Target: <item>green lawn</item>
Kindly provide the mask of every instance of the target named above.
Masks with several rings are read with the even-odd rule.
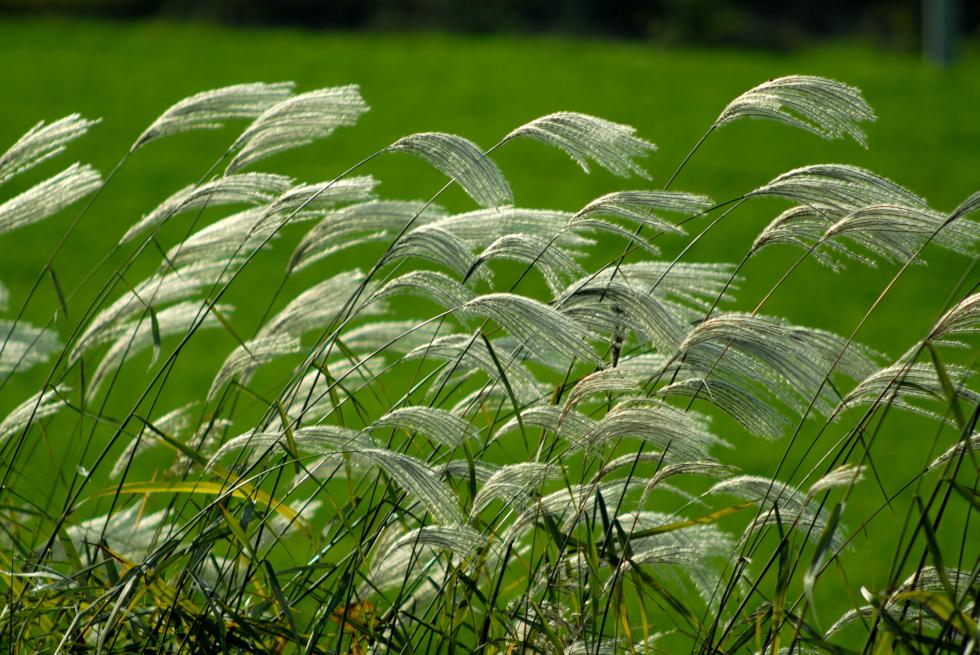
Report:
[[[840,162],[866,166],[925,196],[935,208],[949,210],[980,186],[980,52],[973,48],[949,71],[936,71],[914,57],[843,44],[791,54],[662,49],[650,44],[543,38],[465,38],[437,35],[355,35],[286,31],[233,30],[193,25],[0,21],[0,151],[39,119],[55,119],[74,111],[104,122],[30,181],[78,159],[108,172],[143,128],[174,101],[201,90],[239,82],[294,80],[300,90],[357,82],[372,109],[358,125],[303,150],[263,162],[256,169],[290,173],[303,181],[323,181],[408,132],[435,130],[458,133],[488,147],[517,125],[554,110],[576,110],[633,125],[660,148],[647,162],[654,188],[662,184],[728,100],[765,79],[791,73],[821,74],[859,86],[880,117],[869,129],[869,150],[850,142],[830,142],[769,122],[738,122],[715,133],[676,181],[675,189],[704,193],[721,202],[745,192],[791,168],[810,163]],[[87,215],[53,265],[63,287],[70,291],[133,222],[172,192],[200,177],[236,134],[230,130],[178,136],[149,145],[126,165]],[[766,312],[849,335],[895,270],[892,266],[874,270],[852,265],[840,276],[806,263],[767,304]],[[861,331],[859,338],[893,358],[924,334],[969,262],[930,248],[929,266],[910,269]],[[642,179],[620,180],[599,172],[587,177],[560,153],[530,142],[508,144],[495,156],[522,206],[575,210],[605,191],[646,186]],[[0,238],[0,280],[10,288],[12,313],[75,213],[67,211],[56,218]],[[888,422],[873,453],[887,491],[895,490],[920,468],[933,438],[914,420]],[[688,260],[738,261],[756,235],[784,205],[757,201],[742,207],[690,253]],[[231,291],[243,332],[250,333],[281,279],[284,260],[299,234],[293,231]],[[391,198],[428,198],[444,180],[419,163],[392,156],[364,169],[382,179],[381,194]],[[903,515],[901,507],[884,512],[868,534],[877,558],[850,579],[852,588],[882,580]],[[751,309],[799,253],[775,250],[748,264],[737,307]],[[208,378],[214,367],[196,364],[219,361],[234,345],[228,335],[214,334],[196,356],[178,366],[175,379]],[[781,445],[747,442],[737,434],[738,448],[730,457],[750,472],[770,474],[781,452]],[[34,390],[46,371],[41,366],[0,391],[0,410],[17,403]],[[47,283],[26,314],[36,324],[48,320],[58,301]],[[848,508],[854,517],[865,517],[882,503],[873,483]],[[77,318],[99,287],[89,284],[69,301],[70,318]],[[296,291],[326,274],[322,266],[293,281]],[[452,208],[468,208],[466,197],[454,190],[443,199]],[[174,404],[202,385],[174,386]],[[190,223],[186,220],[164,234],[167,247]],[[116,256],[95,279],[101,285],[121,258]],[[48,449],[68,448],[65,438],[52,436]],[[622,247],[615,243],[596,260],[610,259]],[[43,475],[30,481],[39,490],[51,487]],[[153,252],[136,270],[147,272],[155,262]],[[666,242],[666,256],[673,256],[682,241]],[[345,268],[371,266],[368,260],[345,262]],[[36,450],[34,467],[45,458],[44,448]]]

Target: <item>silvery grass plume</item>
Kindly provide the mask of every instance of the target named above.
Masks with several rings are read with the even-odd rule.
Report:
[[[572,450],[583,448],[594,451],[605,445],[627,439],[639,439],[663,454],[667,461],[698,460],[710,460],[709,449],[726,443],[710,432],[705,416],[692,412],[686,412],[662,402],[648,400],[623,402],[608,411],[590,431],[569,445]]]
[[[659,300],[668,304],[677,312],[690,318],[703,317],[706,311],[718,302],[731,301],[741,279],[737,275],[735,266],[727,263],[708,263],[644,261],[622,264],[619,269],[607,268],[591,275],[591,284],[587,277],[577,283],[601,285],[620,278],[629,286],[654,296]]]
[[[528,137],[563,150],[588,174],[590,160],[614,174],[624,178],[634,174],[649,180],[649,174],[634,161],[657,149],[655,145],[636,136],[634,128],[585,114],[572,112],[558,112],[534,120],[514,130],[505,137],[504,142],[520,137]]]
[[[684,235],[683,229],[659,217],[655,211],[676,213],[686,217],[696,216],[711,207],[714,203],[706,196],[681,192],[655,191],[621,191],[604,195],[587,204],[569,221],[570,225],[587,225],[597,216],[605,216],[622,219],[640,226],[651,227],[663,232],[668,232]]]
[[[118,338],[119,334],[127,330],[126,321],[134,315],[147,309],[194,297],[211,285],[220,284],[228,279],[230,275],[226,260],[201,262],[153,275],[139,283],[91,319],[82,334],[76,339],[69,357],[69,363],[73,363],[93,347]]]
[[[220,324],[214,313],[229,315],[233,310],[232,306],[224,305],[211,306],[197,301],[184,301],[155,313],[155,317],[142,315],[119,326],[113,332],[112,343],[93,374],[86,390],[86,398],[91,402],[97,395],[103,382],[127,360],[137,353],[159,343],[159,339],[184,333],[193,328],[197,330],[216,327]]]
[[[980,449],[980,433],[976,432],[967,439],[962,440],[948,449],[943,453],[934,459],[929,465],[928,470],[933,470],[950,462],[966,453],[973,453]]]
[[[0,234],[43,220],[99,189],[102,185],[102,178],[96,170],[90,166],[76,163],[57,174],[0,204]]]
[[[735,380],[758,380],[760,375],[777,388],[784,387],[786,381],[801,402],[806,403],[819,388],[820,392],[816,397],[817,407],[825,413],[831,412],[833,392],[822,382],[831,370],[835,370],[853,379],[863,379],[876,370],[872,353],[860,344],[847,343],[843,338],[825,331],[794,326],[778,318],[740,313],[724,313],[706,320],[693,328],[680,345],[673,359],[683,356],[686,365],[707,375],[731,376]]]
[[[851,259],[874,266],[877,258],[895,262],[905,262],[928,242],[961,254],[971,255],[980,239],[980,228],[976,222],[966,217],[970,212],[968,202],[949,215],[930,209],[924,200],[893,182],[864,169],[846,165],[826,164],[805,167],[791,171],[750,192],[749,196],[777,196],[800,203],[777,216],[756,239],[752,249],[754,253],[769,245],[785,243],[809,249],[817,260],[835,269],[841,269],[841,259]]]
[[[59,351],[62,347],[56,332],[50,329],[38,328],[22,322],[18,323],[0,319],[0,374],[8,374],[16,370],[23,370],[46,361],[50,355]]]
[[[586,277],[564,290],[557,302],[562,313],[597,331],[613,335],[618,339],[624,338],[627,331],[633,333],[641,343],[650,343],[661,352],[671,352],[680,344],[686,331],[686,327],[683,315],[661,299],[630,286],[628,280],[622,282],[600,281]]]
[[[767,81],[742,94],[728,104],[716,120],[712,127],[719,127],[742,117],[773,119],[829,139],[837,139],[849,136],[862,145],[866,147],[866,137],[859,124],[875,120],[875,114],[858,89],[836,81],[814,76],[793,75]]]
[[[322,455],[365,451],[374,447],[375,443],[366,432],[333,425],[319,425],[298,428],[293,431],[292,439],[301,451]],[[288,445],[288,432],[284,429],[269,431],[251,430],[226,441],[212,456],[207,465],[210,469],[226,454],[236,450],[247,449],[260,452],[271,447]]]
[[[527,234],[554,241],[556,246],[578,250],[594,246],[594,240],[575,231],[565,230],[572,214],[568,212],[512,207],[484,209],[448,216],[434,221],[433,225],[452,234],[474,249],[485,248],[498,239],[517,233]]]
[[[266,220],[267,206],[258,206],[237,212],[199,230],[168,250],[164,258],[167,266],[180,267],[192,264],[199,264],[213,262],[228,262],[234,259],[245,259],[262,246],[267,246],[267,242],[274,237],[278,226],[271,221]]]
[[[415,295],[431,301],[443,308],[450,310],[458,308],[475,298],[475,292],[465,285],[449,275],[436,271],[419,270],[403,274],[390,280],[377,290],[371,297],[369,302],[374,303],[387,297],[405,294]]]
[[[401,429],[410,434],[421,434],[452,449],[459,446],[468,439],[476,439],[478,433],[474,426],[468,421],[446,410],[424,406],[404,406],[390,411],[376,420],[369,426],[369,430],[374,431],[396,428]]]
[[[4,441],[37,420],[54,415],[63,408],[65,403],[64,399],[69,391],[69,387],[62,385],[42,391],[26,400],[13,409],[0,423],[0,444]]]
[[[453,134],[433,132],[410,135],[397,140],[385,149],[390,152],[404,152],[415,156],[425,161],[454,181],[478,204],[483,207],[499,207],[513,204],[513,197],[510,187],[496,164],[472,141]]]
[[[818,541],[825,531],[829,518],[829,514],[805,494],[791,485],[759,476],[750,476],[744,475],[721,481],[712,486],[708,493],[734,495],[748,501],[758,502],[761,506],[761,513],[747,528],[743,539],[748,537],[751,532],[780,523],[787,529],[791,529],[801,532],[809,540]],[[832,544],[835,550],[843,548],[845,541],[840,529],[832,535]],[[856,476],[850,475],[846,482],[852,482]]]
[[[425,225],[411,230],[390,247],[381,262],[385,264],[406,258],[421,259],[446,267],[461,277],[475,273],[477,277],[485,277],[485,271],[475,268],[475,257],[462,241],[451,233],[431,225]]]
[[[229,149],[235,154],[226,168],[226,174],[231,174],[271,155],[308,144],[328,136],[338,127],[353,125],[368,108],[361,96],[358,85],[349,85],[321,89],[290,97],[270,106],[255,119]]]
[[[942,418],[933,411],[909,401],[916,400],[931,400],[936,402],[941,410],[947,403],[947,389],[933,363],[912,363],[901,361],[876,372],[856,385],[842,401],[835,412],[836,415],[845,408],[861,404],[878,403],[883,400],[892,405],[938,419]],[[966,367],[951,364],[946,366],[946,373],[956,386],[953,389],[960,400],[971,406],[980,401],[980,395],[963,385],[962,381],[969,379],[972,372]]]
[[[575,359],[596,362],[599,358],[588,342],[591,336],[582,326],[553,308],[532,299],[515,294],[495,293],[478,296],[464,304],[460,310],[491,319],[502,326],[530,352],[542,359],[554,363]]]
[[[177,528],[172,522],[172,513],[167,509],[145,514],[143,506],[138,502],[124,509],[111,514],[104,514],[70,526],[67,530],[67,536],[89,563],[94,563],[98,557],[100,541],[106,543],[118,553],[131,561],[141,561],[157,541],[166,539],[167,533]]]
[[[442,524],[457,525],[464,523],[464,519],[458,498],[452,488],[442,481],[437,471],[421,460],[399,452],[379,447],[367,433],[329,426],[318,426],[295,429],[293,439],[299,451],[317,454],[346,453],[352,457],[380,468],[405,491],[422,503],[436,521]],[[286,433],[248,433],[227,442],[212,458],[211,463],[215,462],[228,451],[238,448],[262,449],[277,444],[286,445]]]
[[[261,336],[243,343],[229,354],[215,376],[206,396],[206,402],[211,402],[229,381],[236,380],[241,384],[247,385],[253,371],[260,366],[285,356],[301,352],[301,344],[299,338],[285,334],[277,334],[269,336]]]
[[[417,347],[405,354],[406,359],[429,359],[446,362],[442,369],[444,376],[451,376],[459,371],[463,375],[469,375],[476,371],[480,371],[495,382],[494,388],[501,392],[505,389],[504,376],[519,402],[529,404],[541,398],[542,390],[535,378],[519,360],[512,356],[512,351],[497,342],[490,345],[472,335],[454,334],[438,337],[430,342]],[[435,389],[439,388],[440,384],[436,384]]]
[[[292,186],[292,180],[286,176],[257,173],[245,173],[247,174],[224,176],[200,185],[190,185],[175,193],[129,228],[120,240],[121,245],[130,242],[140,234],[167,221],[172,217],[184,212],[209,207],[236,204],[260,205],[269,203]]]
[[[110,476],[114,478],[119,477],[135,457],[160,442],[158,433],[162,432],[172,438],[181,438],[185,432],[191,428],[192,418],[189,412],[196,403],[192,402],[177,408],[151,421],[152,429],[145,427],[133,438],[119,456],[111,469]]]
[[[918,622],[925,620],[933,620],[933,615],[914,608],[908,611],[909,592],[925,592],[945,590],[947,586],[971,596],[980,586],[973,572],[950,567],[939,568],[929,565],[906,579],[877,604],[869,604],[850,610],[826,630],[828,635],[836,634],[846,627],[878,612],[886,611],[896,623],[905,621]],[[904,612],[898,608],[903,605],[907,608]]]
[[[145,130],[130,148],[135,151],[150,141],[177,133],[200,129],[217,129],[223,126],[223,121],[255,118],[270,107],[291,97],[294,86],[292,82],[279,83],[256,83],[235,85],[198,93],[180,101],[168,109]]]
[[[261,327],[258,332],[258,337],[269,337],[288,334],[299,337],[324,325],[329,325],[339,313],[345,301],[352,296],[361,285],[366,283],[365,275],[359,269],[335,275],[303,291]],[[380,313],[382,307],[373,307],[370,313]],[[369,290],[374,286],[368,284]]]
[[[420,225],[445,215],[443,209],[417,201],[396,201],[372,200],[346,206],[326,213],[318,224],[308,231],[294,250],[289,266],[290,270],[299,271],[316,262],[358,245],[384,239],[391,236],[418,215]]]
[[[378,181],[370,176],[355,176],[326,182],[298,185],[291,188],[270,203],[265,213],[267,220],[278,224],[294,223],[318,219],[337,206],[347,203],[372,200]]]
[[[974,293],[964,299],[944,314],[929,333],[929,340],[934,341],[950,342],[952,336],[965,336],[973,334],[980,334],[980,293]]]
[[[82,118],[79,114],[72,114],[51,123],[38,122],[5,152],[0,157],[0,184],[64,152],[70,142],[86,134],[91,127],[97,124],[100,120],[90,120]]]
[[[583,440],[595,430],[596,421],[581,413],[550,405],[536,405],[523,410],[519,422],[516,416],[505,423],[498,429],[494,436],[498,439],[510,433],[519,431],[523,427],[537,427],[556,434],[572,442]]]
[[[218,261],[245,260],[258,248],[266,246],[270,240],[278,236],[280,229],[289,224],[319,219],[334,210],[335,206],[371,198],[377,182],[369,176],[360,176],[337,181],[290,186],[288,178],[274,188],[262,189],[259,197],[240,199],[246,202],[255,202],[258,206],[234,214],[203,228],[169,250],[165,258],[167,265],[174,266],[205,261]],[[201,193],[202,187],[185,190],[195,195],[201,194],[202,205],[211,205],[212,199]],[[249,179],[245,175],[230,177]],[[255,180],[269,177],[260,175]]]
[[[570,279],[584,275],[585,271],[575,260],[574,254],[555,244],[550,240],[535,235],[518,233],[502,236],[485,248],[475,259],[467,272],[467,276],[472,275],[480,267],[494,260],[502,259],[520,262],[533,267],[542,275],[553,295],[557,296],[568,283]]]

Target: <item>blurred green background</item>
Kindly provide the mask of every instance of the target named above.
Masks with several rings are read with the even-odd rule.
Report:
[[[860,87],[880,118],[868,128],[868,150],[850,142],[829,142],[772,122],[740,121],[714,133],[673,186],[722,201],[733,198],[792,168],[811,163],[840,162],[868,167],[923,195],[936,209],[949,210],[980,187],[980,48],[965,41],[955,62],[944,70],[925,63],[917,53],[879,49],[862,41],[836,41],[785,52],[724,48],[666,47],[658,42],[551,36],[343,33],[186,23],[7,18],[0,21],[0,67],[4,100],[0,104],[0,152],[40,119],[53,120],[75,111],[104,121],[60,158],[4,187],[3,198],[79,159],[108,173],[144,127],[173,102],[201,90],[240,82],[294,80],[300,90],[358,82],[372,110],[354,127],[296,152],[263,161],[256,169],[290,174],[302,181],[324,181],[404,134],[430,130],[456,132],[487,148],[516,126],[557,109],[579,111],[630,124],[659,148],[646,162],[653,181],[618,179],[598,171],[587,177],[561,153],[531,142],[512,142],[494,156],[512,184],[518,205],[574,211],[599,195],[617,189],[660,187],[729,100],[765,79],[793,73],[824,75]],[[234,138],[241,124],[215,132],[181,135],[156,142],[140,151],[121,171],[84,219],[52,266],[66,292],[73,290],[132,223],[171,193],[199,178]],[[770,300],[765,312],[848,335],[897,268],[868,269],[853,263],[840,275],[807,261]],[[892,360],[928,330],[970,262],[929,247],[926,265],[909,269],[857,337]],[[77,212],[73,208],[39,224],[0,237],[0,279],[11,291],[9,315],[18,309],[36,275]],[[934,442],[927,423],[904,417],[887,421],[872,454],[887,491],[894,492],[921,468]],[[234,285],[226,300],[239,307],[234,321],[243,334],[252,334],[283,273],[285,262],[302,230],[292,229]],[[786,205],[775,201],[755,201],[738,210],[688,254],[688,261],[738,261],[761,229]],[[217,330],[196,341],[180,360],[160,407],[165,410],[196,397],[235,342]],[[380,194],[386,198],[427,199],[445,180],[419,162],[392,155],[363,169],[381,180]],[[51,434],[33,445],[21,490],[49,493],[55,472],[50,463],[78,461],[80,438]],[[800,252],[772,248],[748,264],[734,309],[752,309]],[[851,579],[851,588],[883,580],[904,504],[883,513],[865,536],[877,555]],[[723,421],[718,429],[739,447],[721,456],[753,473],[770,475],[784,445],[754,441]],[[333,271],[371,267],[373,250],[358,250],[315,266],[289,282],[287,298]],[[76,321],[125,254],[116,254],[69,298],[69,322]],[[0,393],[0,414],[38,389],[49,367],[42,366],[16,377]],[[31,323],[45,324],[59,304],[47,282],[25,313]],[[883,498],[871,481],[847,510],[858,521],[880,506]],[[122,386],[139,384],[150,358],[147,352],[127,364]],[[151,250],[140,261],[126,282],[135,284],[155,267],[160,256]],[[167,248],[191,225],[186,214],[160,235]],[[603,241],[592,259],[596,265],[618,255],[623,245]],[[453,209],[471,208],[464,194],[453,190],[439,201]],[[685,241],[662,241],[666,257],[673,257]],[[816,452],[829,450],[835,432],[819,443]],[[109,406],[108,412],[128,410],[125,402]]]

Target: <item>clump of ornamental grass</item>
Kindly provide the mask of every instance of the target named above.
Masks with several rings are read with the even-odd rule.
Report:
[[[793,169],[733,199],[674,189],[683,167],[712,133],[746,118],[772,119],[826,138],[866,142],[862,125],[876,117],[857,89],[820,77],[790,76],[765,82],[731,101],[666,184],[652,181],[642,166],[655,147],[628,126],[575,112],[558,112],[518,126],[489,149],[458,135],[434,132],[407,135],[327,181],[301,181],[262,170],[276,155],[353,126],[368,108],[355,85],[296,93],[292,84],[246,84],[209,91],[179,101],[139,135],[118,166],[169,135],[248,122],[218,162],[130,225],[113,225],[124,257],[90,305],[76,308],[50,264],[92,203],[112,203],[112,178],[78,163],[0,203],[0,234],[40,221],[73,204],[81,209],[17,311],[0,321],[0,384],[30,367],[46,371],[41,386],[0,421],[0,640],[9,652],[288,653],[533,652],[554,653],[807,653],[976,652],[979,581],[975,543],[979,395],[973,388],[980,303],[974,267],[934,301],[934,326],[894,362],[860,340],[861,328],[908,268],[939,247],[973,260],[978,256],[980,193],[950,210],[933,209],[915,193],[871,171],[841,163]],[[573,212],[522,207],[492,155],[518,138],[563,151],[586,172],[602,168],[628,182]],[[862,285],[861,267],[882,266],[891,277],[849,335],[803,326],[767,312],[767,302],[806,259]],[[936,452],[902,488],[916,488],[915,501],[897,514],[887,493],[872,516],[849,513],[848,498],[881,489],[870,452],[890,413],[913,413],[931,432]],[[782,199],[787,207],[728,263],[690,261],[689,250],[722,221],[761,196]],[[0,157],[0,185],[64,151],[97,122],[74,115],[33,128]],[[855,588],[847,565],[867,560],[862,532],[882,511],[905,523],[883,585]],[[419,189],[418,198],[386,198],[369,172],[372,159],[418,157],[447,177],[443,189]],[[265,308],[258,326],[240,322],[227,296],[245,272],[277,253],[288,255],[277,294],[249,300]],[[795,247],[799,257],[756,306],[732,311],[746,264],[765,249]],[[171,403],[189,350],[208,332],[225,332],[235,344],[183,403]],[[51,443],[82,442],[81,458],[43,480],[24,472],[41,436]],[[725,461],[730,449],[749,439],[768,440],[777,458],[767,475],[751,475]],[[58,316],[45,325],[28,324],[24,309],[45,283],[57,289]],[[476,207],[460,214],[439,205],[450,186],[462,188]],[[315,283],[288,298],[291,280],[315,273]],[[665,242],[686,243],[675,258],[662,256]],[[149,258],[156,268],[140,280],[134,271]],[[952,515],[961,525],[958,539],[944,530]],[[378,255],[351,267],[350,252]]]

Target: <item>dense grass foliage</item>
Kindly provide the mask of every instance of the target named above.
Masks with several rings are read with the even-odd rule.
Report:
[[[635,90],[608,114],[529,113],[542,95],[522,101],[519,79],[491,67],[471,83],[486,98],[495,74],[506,109],[522,116],[500,127],[493,107],[469,103],[467,92],[445,92],[457,113],[414,86],[415,103],[390,86],[391,110],[356,85],[294,87],[291,82],[225,86],[148,115],[113,146],[119,163],[90,150],[102,172],[63,161],[103,132],[119,133],[80,116],[46,116],[0,157],[0,238],[10,254],[0,367],[8,417],[1,422],[3,644],[23,652],[958,652],[976,647],[977,546],[969,539],[976,505],[976,263],[980,198],[969,170],[921,167],[931,201],[863,166],[875,146],[874,112],[856,88],[814,76],[761,76],[708,107],[680,105],[686,87],[714,97],[720,91],[665,67],[665,119],[637,122],[691,127],[671,158],[622,120],[646,95]],[[916,120],[903,141],[977,128]],[[596,66],[618,46],[564,56]],[[491,43],[473,55],[507,57]],[[613,103],[596,92],[578,105]]]

